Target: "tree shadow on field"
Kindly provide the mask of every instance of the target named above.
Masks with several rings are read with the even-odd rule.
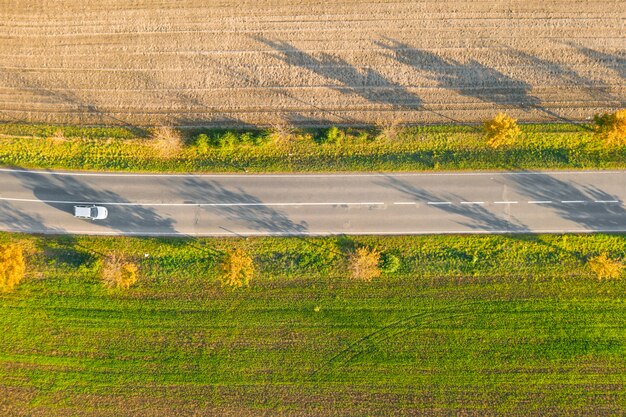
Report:
[[[134,233],[139,234],[148,232],[175,233],[174,223],[172,219],[163,218],[152,209],[137,205],[122,205],[130,202],[114,192],[96,189],[86,182],[69,175],[50,175],[25,172],[13,172],[12,175],[19,179],[24,186],[32,191],[35,197],[51,207],[67,213],[73,214],[73,205],[78,204],[101,204],[108,208],[109,214],[108,219],[100,220],[96,224],[125,233]]]
[[[255,40],[271,48],[275,51],[272,56],[288,65],[304,68],[328,79],[335,81],[339,84],[327,87],[347,95],[355,95],[361,97],[371,103],[385,105],[395,109],[419,109],[422,105],[422,100],[416,95],[410,92],[403,86],[388,79],[379,72],[371,68],[358,69],[343,59],[327,53],[322,53],[313,55],[298,49],[290,43],[282,41],[274,41],[255,35]]]
[[[517,58],[526,65],[530,66],[535,70],[542,73],[545,78],[555,77],[568,84],[562,88],[570,88],[583,91],[589,97],[596,100],[600,99],[609,102],[617,102],[616,105],[623,106],[625,102],[623,97],[618,97],[611,93],[610,87],[606,82],[598,80],[593,80],[580,75],[579,73],[560,64],[544,59],[538,57],[516,49],[508,48],[507,54]],[[610,103],[605,104],[610,106]]]
[[[224,216],[229,220],[242,222],[252,230],[271,234],[288,235],[303,235],[308,229],[307,223],[303,221],[299,223],[292,221],[287,215],[265,204],[258,198],[239,188],[233,191],[225,188],[216,181],[208,180],[201,180],[197,178],[188,178],[183,181],[182,186],[178,186],[177,191],[178,195],[185,200],[195,203],[215,204],[210,206],[201,206],[204,210]]]
[[[626,210],[618,196],[610,194],[594,186],[581,186],[571,181],[564,181],[543,173],[533,172],[526,175],[512,175],[506,177],[506,182],[514,187],[521,193],[525,194],[529,199],[537,201],[553,201],[547,206],[562,218],[573,222],[583,227],[587,230],[600,232],[623,231],[626,227]],[[584,201],[584,203],[561,203],[564,201]]]
[[[262,87],[263,83],[253,71],[246,70],[227,65],[218,60],[205,55],[196,58],[196,60],[200,59],[204,62],[204,66],[211,66],[219,69],[236,80],[243,81],[249,86]],[[276,88],[271,90],[271,94],[277,94],[298,105],[303,107],[308,111],[325,115],[330,115],[344,123],[352,125],[358,123],[354,119],[347,117],[331,109],[320,106],[313,102],[300,98],[283,88]],[[298,112],[295,112],[290,110],[286,111],[282,109],[276,109],[268,116],[272,117],[281,116],[282,122],[296,122],[297,118],[291,115]],[[308,120],[305,118],[302,123],[297,123],[300,125],[305,125],[309,126],[308,121],[312,122],[310,126],[317,126],[325,122],[315,119]],[[329,122],[326,126],[334,123]]]
[[[7,85],[24,91],[33,92],[38,95],[62,104],[69,104],[75,107],[76,115],[81,118],[86,114],[98,117],[99,123],[119,125],[128,127],[132,132],[138,136],[143,137],[147,134],[144,128],[112,115],[108,112],[103,110],[94,104],[79,97],[66,86],[62,88],[52,88],[46,85],[41,81],[25,76],[17,70],[9,69],[0,67],[0,79],[3,79]]]
[[[622,48],[621,55],[605,53],[581,45],[570,41],[564,41],[563,43],[575,49],[580,53],[602,65],[616,72],[622,79],[626,80],[626,54],[624,48]]]
[[[415,48],[408,44],[393,39],[385,38],[385,40],[376,42],[378,46],[388,51],[387,56],[403,64],[414,68],[432,80],[436,81],[440,87],[454,91],[464,96],[478,99],[484,102],[492,103],[502,108],[511,107],[527,110],[537,110],[553,118],[566,121],[568,120],[542,106],[540,99],[531,94],[532,85],[524,81],[513,78],[497,70],[472,59],[465,63],[442,57],[434,53]]]
[[[185,110],[179,113],[172,111],[172,115],[168,123],[174,126],[183,127],[211,127],[247,129],[256,129],[256,125],[247,123],[233,116],[231,113],[221,110],[216,106],[209,105],[190,90],[186,90],[175,85],[168,85],[156,79],[151,73],[145,72],[136,72],[133,77],[135,82],[142,86],[146,92],[151,92],[154,98],[160,101],[168,103],[177,103],[184,106]]]
[[[530,229],[516,219],[505,219],[488,210],[482,206],[476,204],[460,205],[458,201],[463,199],[458,196],[453,194],[435,194],[415,186],[391,176],[386,176],[384,180],[380,185],[400,191],[411,198],[419,201],[423,203],[432,202],[452,202],[452,204],[439,204],[429,206],[453,215],[466,219],[463,221],[456,221],[457,224],[479,231],[495,232],[516,233],[530,232]]]

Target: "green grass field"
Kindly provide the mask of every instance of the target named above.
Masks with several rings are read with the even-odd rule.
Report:
[[[372,129],[347,128],[339,131],[338,137],[329,139],[327,130],[322,129],[301,131],[289,140],[276,140],[267,132],[258,130],[236,131],[189,129],[182,131],[185,141],[184,149],[174,158],[160,157],[150,144],[149,131],[117,127],[88,127],[0,124],[0,165],[21,167],[129,171],[210,172],[274,172],[468,170],[481,169],[535,169],[626,168],[626,146],[605,148],[600,140],[595,137],[590,126],[569,124],[539,124],[522,126],[522,134],[515,145],[500,149],[487,147],[484,135],[478,126],[427,126],[404,128],[393,139],[381,137]]]
[[[622,415],[626,409],[626,281],[597,281],[586,265],[588,257],[604,252],[618,258],[626,256],[626,237],[621,235],[549,236],[462,236],[208,239],[97,238],[93,237],[38,237],[2,234],[0,241],[21,240],[30,250],[28,275],[15,291],[0,295],[0,414],[49,416],[294,415]],[[400,270],[370,282],[355,282],[346,275],[345,254],[356,245],[367,245],[401,257]],[[221,287],[216,281],[219,253],[238,245],[253,255],[259,271],[249,288],[234,290]],[[114,251],[125,253],[141,265],[141,278],[130,290],[108,290],[99,282],[102,254]]]

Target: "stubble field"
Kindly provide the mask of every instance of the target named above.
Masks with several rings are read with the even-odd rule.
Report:
[[[286,122],[299,125],[362,124],[386,120],[423,123],[478,122],[503,109],[523,121],[582,120],[597,112],[612,110],[625,104],[626,55],[623,49],[625,12],[620,1],[518,1],[496,2],[470,1],[321,1],[301,0],[219,1],[109,0],[82,2],[71,0],[2,0],[0,10],[0,120],[51,123],[149,125],[153,124],[243,126]]]

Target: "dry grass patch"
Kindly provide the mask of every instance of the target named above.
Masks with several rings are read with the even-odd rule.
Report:
[[[297,139],[296,128],[293,126],[283,121],[278,121],[271,124],[269,134],[270,138],[272,142],[278,145],[286,145]]]
[[[349,256],[349,270],[353,279],[365,281],[371,281],[372,279],[380,277],[381,273],[380,263],[381,255],[377,250],[364,247],[359,247]]]
[[[248,285],[254,274],[255,270],[253,259],[245,252],[242,249],[238,248],[228,252],[221,265],[222,271],[220,278],[222,286],[229,286],[235,288],[240,288]]]
[[[9,292],[23,279],[26,269],[22,245],[14,243],[0,245],[0,292]]]
[[[114,254],[105,259],[102,271],[102,279],[106,286],[110,288],[127,289],[137,281],[138,277],[138,266],[134,263],[128,261]]]
[[[378,120],[375,124],[377,133],[376,138],[379,139],[384,139],[392,141],[397,139],[403,128],[403,125],[400,119],[394,119],[390,120]]]
[[[513,145],[521,133],[521,129],[518,125],[516,120],[504,113],[498,113],[493,119],[489,120],[484,123],[484,128],[487,138],[487,145],[495,149],[500,147]]]
[[[184,145],[184,141],[180,132],[173,128],[165,126],[161,126],[153,129],[150,136],[149,143],[158,155],[163,158],[174,158],[182,152]]]
[[[598,280],[613,279],[618,279],[621,275],[624,268],[624,264],[620,260],[614,259],[609,258],[605,252],[599,255],[592,258],[587,262],[590,268],[594,273],[597,276]]]
[[[622,109],[612,113],[608,113],[600,115],[596,114],[594,117],[595,126],[594,126],[597,136],[601,138],[607,147],[618,146],[622,146],[626,145],[626,109]]]

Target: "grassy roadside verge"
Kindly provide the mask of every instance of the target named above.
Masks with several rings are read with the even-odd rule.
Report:
[[[403,128],[388,137],[369,129],[346,128],[330,134],[328,130],[306,130],[279,136],[275,132],[258,130],[238,131],[188,129],[181,132],[184,146],[175,156],[164,156],[152,145],[148,132],[118,127],[86,127],[2,124],[0,128],[0,165],[42,168],[159,172],[277,172],[465,170],[484,169],[597,169],[626,168],[626,146],[605,148],[587,126],[568,124],[538,124],[521,126],[522,134],[516,145],[495,150],[486,145],[483,133],[478,128],[466,126],[428,126]]]
[[[0,406],[10,415],[47,415],[100,414],[116,415],[229,414],[233,415],[288,414],[337,415],[338,410],[350,410],[350,414],[453,414],[574,415],[621,414],[626,407],[626,336],[622,330],[626,324],[625,280],[598,281],[588,269],[586,258],[603,252],[619,258],[626,257],[626,238],[621,235],[471,236],[206,239],[174,239],[107,237],[48,237],[0,234],[0,241],[20,241],[35,254],[28,258],[29,275],[12,293],[0,294]],[[346,276],[345,253],[359,244],[397,255],[402,262],[398,271],[364,283]],[[222,288],[216,281],[218,253],[237,246],[253,256],[259,272],[249,287],[236,290]],[[121,252],[140,263],[140,280],[127,291],[106,289],[100,281],[101,253]]]

